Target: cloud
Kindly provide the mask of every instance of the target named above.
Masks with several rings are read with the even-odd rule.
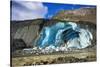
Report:
[[[48,12],[48,8],[45,6],[40,2],[26,1],[15,1],[17,0],[13,1],[15,0],[12,1],[12,7],[11,5],[12,9],[11,13],[12,11],[11,15],[12,13],[11,20],[26,20],[31,19],[44,18],[45,16]]]

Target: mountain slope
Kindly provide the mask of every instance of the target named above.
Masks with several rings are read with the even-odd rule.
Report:
[[[61,19],[69,21],[86,21],[91,22],[96,24],[96,8],[79,8],[81,9],[71,10],[63,10],[59,12],[54,16],[52,17],[55,19]]]
[[[91,44],[96,45],[96,8],[80,8],[82,9],[73,10],[69,10],[61,11],[57,14],[51,19],[37,19],[31,20],[15,21],[11,21],[11,46],[12,50],[20,49],[25,48],[33,47],[37,44],[35,43],[38,38],[39,35],[42,29],[46,26],[50,26],[55,24],[59,22],[67,23],[67,21],[72,21],[76,23],[79,23],[77,24],[81,26],[80,27],[84,28],[88,28],[93,35],[93,39],[94,38],[92,42],[94,42]]]

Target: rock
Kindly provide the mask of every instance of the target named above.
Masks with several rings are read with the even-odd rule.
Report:
[[[96,8],[79,8],[81,9],[71,10],[63,10],[58,12],[53,18],[56,19],[61,19],[69,21],[86,21],[91,22],[95,24],[96,24]]]

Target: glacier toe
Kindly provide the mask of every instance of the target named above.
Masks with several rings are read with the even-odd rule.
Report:
[[[90,45],[91,45],[91,41],[93,38],[92,33],[87,29],[80,28],[76,23],[72,22],[68,22],[62,23],[64,22],[59,22],[51,26],[47,26],[43,28],[36,43],[39,48],[48,49],[46,48],[51,49],[59,50],[57,49],[59,48],[61,50],[68,50],[66,49],[71,48],[80,49],[85,48]]]

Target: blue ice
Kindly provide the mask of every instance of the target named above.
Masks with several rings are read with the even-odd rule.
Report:
[[[43,48],[47,47],[52,46],[56,48],[57,47],[62,47],[60,46],[64,45],[66,49],[69,48],[75,48],[80,49],[85,48],[90,45],[91,45],[91,41],[93,38],[93,37],[90,31],[79,27],[76,23],[72,22],[68,22],[62,23],[64,22],[59,22],[51,26],[44,27],[41,32],[39,36],[39,40],[38,38],[37,43],[38,47]]]

